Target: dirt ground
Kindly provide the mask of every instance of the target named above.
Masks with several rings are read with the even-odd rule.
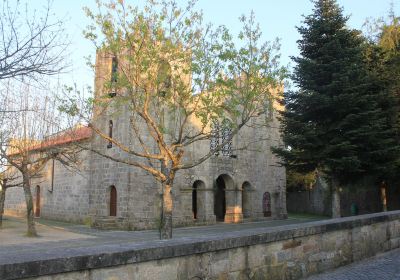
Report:
[[[26,236],[26,224],[24,219],[6,217],[3,221],[3,226],[0,230],[0,246],[28,243],[35,243],[53,241],[70,240],[75,239],[88,238],[92,238],[92,236],[83,234],[76,233],[69,231],[62,227],[53,225],[51,226],[36,223],[36,227],[39,237],[30,237]]]

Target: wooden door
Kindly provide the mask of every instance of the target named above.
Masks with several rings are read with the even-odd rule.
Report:
[[[38,186],[40,185],[36,186],[36,202],[35,213],[35,217],[40,217],[40,205],[41,207],[40,202],[40,186]]]
[[[117,192],[115,186],[111,186],[110,193],[110,216],[116,216],[117,214]]]

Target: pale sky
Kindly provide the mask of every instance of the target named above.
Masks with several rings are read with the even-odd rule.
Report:
[[[310,0],[199,0],[197,7],[203,11],[205,22],[210,22],[216,25],[225,24],[234,34],[241,28],[238,17],[243,14],[249,14],[253,10],[263,32],[263,40],[272,40],[279,36],[281,40],[282,65],[287,65],[290,61],[289,57],[298,54],[296,40],[300,39],[295,26],[301,25],[303,15],[311,14],[313,5]],[[95,50],[93,45],[82,37],[82,31],[89,22],[86,18],[82,9],[82,6],[95,7],[95,0],[53,0],[53,10],[58,17],[68,19],[67,30],[72,42],[71,51],[71,59],[73,63],[73,67],[68,75],[62,78],[70,86],[73,80],[81,87],[93,84],[93,73],[85,64],[84,56],[94,55]],[[386,15],[393,1],[395,14],[400,15],[400,0],[337,0],[344,9],[344,15],[351,15],[348,25],[352,28],[360,29],[368,17],[378,18]],[[45,4],[48,0],[29,0],[31,7],[39,7]],[[143,3],[143,0],[124,0],[129,3]],[[181,3],[185,3],[185,0],[177,0]]]

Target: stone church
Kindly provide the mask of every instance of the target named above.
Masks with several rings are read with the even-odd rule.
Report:
[[[233,139],[228,148],[223,150],[196,167],[178,172],[172,189],[174,201],[173,220],[174,226],[183,226],[209,224],[220,222],[238,222],[265,219],[279,219],[287,217],[286,206],[286,178],[285,171],[271,151],[271,147],[281,145],[278,120],[271,109],[270,116],[270,125],[261,130],[246,126]],[[79,154],[82,162],[79,171],[68,169],[56,161],[49,161],[39,177],[32,180],[35,217],[87,224],[101,228],[117,228],[135,230],[157,228],[160,222],[161,196],[160,184],[155,181],[153,177],[141,169],[107,159],[97,154],[85,150]],[[99,114],[94,107],[96,119],[93,121],[104,131],[111,131],[112,137],[128,143],[132,139],[129,125],[130,115],[128,108],[119,108],[117,113],[105,110]],[[73,138],[61,138],[60,145],[73,145],[75,141],[88,146],[110,156],[123,156],[121,150],[109,143],[86,127],[80,127]],[[102,91],[105,78],[109,79],[115,67],[113,58],[98,52],[96,60],[95,94]],[[25,202],[22,188],[11,188],[6,191],[5,215],[25,215]],[[189,157],[208,150],[219,138],[195,143],[188,152]],[[261,135],[269,136],[252,149],[241,150],[229,149],[245,141],[249,142]]]

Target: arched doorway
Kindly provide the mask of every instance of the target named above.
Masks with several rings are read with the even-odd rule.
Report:
[[[248,182],[244,182],[242,185],[242,209],[243,217],[246,218],[250,217],[251,215],[251,184]]]
[[[264,217],[270,217],[271,215],[271,197],[269,192],[265,192],[263,195],[263,209]]]
[[[217,178],[216,183],[216,187],[214,197],[214,212],[217,221],[224,221],[226,210],[226,194],[225,196],[226,184],[224,179],[224,175],[221,175]]]
[[[38,184],[36,187],[36,201],[35,205],[36,203],[35,212],[35,217],[40,217],[40,209],[41,211],[40,206],[41,208],[40,201],[40,187]]]
[[[110,189],[110,203],[109,207],[110,211],[110,216],[116,216],[117,214],[117,193],[116,188],[115,186],[111,186]]]

